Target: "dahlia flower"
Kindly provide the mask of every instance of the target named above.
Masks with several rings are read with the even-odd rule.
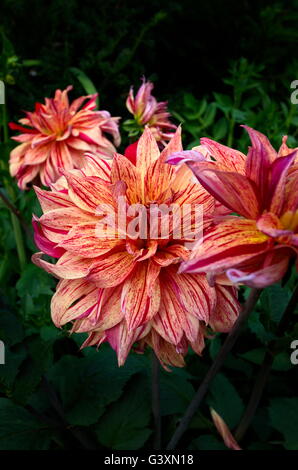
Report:
[[[112,118],[107,111],[95,111],[97,94],[80,97],[69,104],[68,93],[73,87],[69,86],[64,91],[56,90],[54,98],[45,98],[45,104],[36,103],[34,112],[26,112],[26,117],[19,120],[20,124],[10,123],[10,128],[23,132],[12,139],[21,143],[10,153],[10,175],[16,178],[21,189],[27,189],[27,185],[38,177],[43,185],[48,186],[56,181],[61,175],[61,169],[68,170],[75,168],[81,168],[84,162],[84,154],[87,150],[97,154],[99,158],[111,158],[115,150],[114,145],[106,138],[105,134],[110,133],[116,146],[121,142],[118,127],[118,118]]]
[[[214,200],[200,184],[192,182],[193,175],[186,165],[179,168],[166,164],[165,160],[169,154],[182,149],[179,128],[168,145],[161,153],[152,132],[147,128],[138,143],[136,166],[124,156],[116,154],[112,162],[97,159],[90,154],[86,156],[84,167],[78,170],[64,171],[64,176],[48,191],[35,187],[44,214],[39,219],[34,217],[36,243],[42,252],[33,255],[33,262],[60,279],[51,303],[52,320],[58,328],[72,321],[72,332],[88,332],[88,337],[83,346],[98,345],[107,341],[117,353],[119,365],[123,364],[133,344],[139,353],[148,345],[154,349],[162,364],[184,366],[183,357],[190,346],[200,355],[204,345],[204,336],[209,326],[215,331],[228,331],[236,320],[239,308],[234,287],[217,284],[212,287],[208,284],[205,274],[178,274],[179,261],[188,259],[189,251],[187,244],[191,242],[197,205],[202,205],[207,218],[214,210]],[[187,204],[191,211],[185,216],[189,223],[183,226],[184,231],[177,235],[177,212]],[[161,234],[166,219],[157,211],[157,207],[176,208],[168,217],[168,231],[165,236]],[[150,225],[144,238],[140,226],[148,220]],[[43,259],[44,254],[59,259],[55,265]],[[141,220],[134,217],[136,207],[142,214]]]
[[[192,273],[207,272],[212,275],[219,275],[225,273],[231,282],[261,288],[280,280],[287,271],[291,260],[297,260],[298,244],[298,178],[297,151],[287,148],[285,136],[278,152],[274,150],[266,136],[244,125],[248,132],[252,143],[247,156],[240,152],[217,143],[209,139],[201,139],[201,144],[216,161],[205,159],[200,152],[193,151],[192,157],[185,155],[183,162],[187,161],[199,181],[229,212],[239,214],[219,217],[215,218],[213,226],[206,233],[202,244],[194,248],[191,257],[182,266],[182,271]],[[169,158],[174,163],[178,163],[175,155]],[[180,162],[183,158],[183,152],[180,156]]]
[[[143,83],[134,97],[133,88],[131,86],[126,102],[127,109],[134,116],[135,122],[140,131],[144,130],[145,126],[149,126],[155,138],[155,139],[165,145],[173,136],[173,131],[176,131],[177,126],[171,123],[169,119],[170,114],[167,110],[167,102],[157,102],[156,98],[151,93],[154,86],[152,82],[148,81],[146,82],[143,78]],[[126,122],[134,124],[129,121]]]

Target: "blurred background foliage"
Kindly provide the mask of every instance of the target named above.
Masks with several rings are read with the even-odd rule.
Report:
[[[248,139],[239,125],[245,123],[266,133],[277,148],[282,135],[288,134],[288,144],[296,146],[298,138],[298,107],[290,102],[291,82],[298,78],[298,63],[296,59],[298,2],[232,0],[228,2],[217,0],[202,2],[190,0],[168,2],[153,0],[149,2],[113,0],[105,1],[54,0],[50,2],[29,0],[1,0],[1,38],[0,79],[6,83],[7,108],[1,107],[1,191],[11,197],[29,225],[32,213],[39,214],[40,210],[33,191],[21,193],[9,179],[6,163],[13,144],[8,138],[7,120],[20,119],[22,110],[31,110],[36,102],[70,84],[74,85],[73,97],[99,90],[99,107],[125,119],[130,117],[124,105],[130,85],[138,87],[142,74],[155,82],[155,94],[159,100],[167,99],[175,122],[183,124],[185,148],[198,145],[200,136],[208,136],[245,151]],[[0,201],[0,338],[6,345],[6,366],[0,365],[0,449],[98,448],[128,449],[153,448],[153,425],[150,400],[150,351],[143,356],[132,353],[124,367],[118,370],[114,352],[108,347],[79,349],[84,339],[83,335],[69,336],[67,329],[58,330],[51,324],[49,303],[57,281],[29,262],[31,254],[36,250],[32,239],[26,235],[27,267],[21,272],[17,259],[10,214]],[[276,327],[296,279],[292,273],[285,286],[273,285],[263,293],[244,333],[211,388],[205,404],[196,415],[180,447],[186,449],[225,449],[212,424],[208,407],[213,406],[223,417],[232,430],[237,426],[249,397],[257,371],[269,342],[275,339]],[[265,393],[252,424],[241,444],[246,449],[298,449],[298,400],[297,396],[298,368],[290,363],[290,342],[298,337],[297,315],[293,315],[293,320],[284,337],[276,342],[273,367]],[[208,340],[204,356],[200,358],[190,352],[185,370],[161,371],[161,403],[164,447],[221,344],[224,335]],[[242,287],[240,294],[243,301],[248,291]],[[4,187],[8,180],[12,192],[8,194]],[[122,150],[129,141],[124,135]]]

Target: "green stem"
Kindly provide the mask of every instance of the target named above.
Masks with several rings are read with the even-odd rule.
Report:
[[[271,342],[268,347],[252,391],[247,407],[235,432],[235,439],[238,441],[243,438],[253,419],[264,391],[274,359],[274,353],[278,339]],[[284,312],[281,320],[278,326],[276,334],[278,338],[282,337],[287,328],[289,322],[292,316],[298,301],[298,283],[294,290],[290,300]]]
[[[13,212],[11,212],[11,218],[16,244],[19,261],[21,271],[23,271],[26,266],[26,256],[21,227],[19,220]],[[7,121],[6,106],[5,103],[2,107],[2,116],[3,138],[3,142],[7,144],[9,140]],[[14,202],[15,196],[14,191],[12,187],[9,183],[4,181],[5,186],[9,195]],[[3,162],[2,165],[3,167]]]
[[[197,411],[201,403],[209,389],[210,384],[221,368],[222,367],[227,356],[233,347],[242,330],[242,328],[250,314],[253,310],[257,302],[262,291],[261,289],[252,288],[239,316],[232,329],[228,335],[213,363],[207,373],[185,413],[180,422],[167,447],[167,450],[171,450],[175,449],[182,436],[187,430],[192,418]]]

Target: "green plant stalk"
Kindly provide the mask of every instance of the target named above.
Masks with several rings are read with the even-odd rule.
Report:
[[[20,266],[22,272],[26,266],[26,256],[21,227],[18,219],[16,215],[11,211],[11,218],[16,244],[17,250]],[[5,103],[2,107],[2,116],[3,138],[3,142],[7,144],[9,140],[6,109]],[[15,198],[13,188],[6,182],[4,182],[7,191],[12,199],[13,201]],[[3,163],[1,159],[2,165],[3,167]]]
[[[233,347],[241,332],[242,328],[255,306],[263,289],[252,288],[248,297],[232,329],[228,335],[213,363],[207,373],[185,413],[181,420],[179,425],[173,435],[167,447],[167,450],[171,450],[175,449],[182,436],[187,430],[191,420],[198,409],[207,392],[212,381],[222,367],[227,356]]]
[[[253,419],[264,391],[274,359],[274,353],[276,342],[274,339],[269,345],[264,358],[258,374],[246,409],[235,432],[235,439],[238,441],[243,438]],[[285,310],[276,332],[278,338],[280,338],[284,333],[298,301],[298,283]]]

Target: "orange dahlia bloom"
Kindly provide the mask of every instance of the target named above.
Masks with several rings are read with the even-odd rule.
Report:
[[[143,80],[143,82],[135,97],[131,86],[126,102],[127,108],[131,114],[133,114],[136,124],[144,131],[145,126],[150,127],[155,139],[165,145],[172,137],[175,130],[178,127],[169,121],[170,114],[167,109],[167,102],[157,102],[156,98],[151,93],[154,87],[153,82]]]
[[[202,155],[193,151],[194,155],[191,159],[186,155],[189,164],[200,183],[228,210],[239,215],[222,216],[215,219],[213,227],[208,230],[201,245],[194,248],[191,257],[182,265],[182,271],[194,273],[207,272],[216,275],[225,273],[231,282],[261,288],[278,281],[285,275],[291,260],[297,260],[298,248],[298,176],[297,151],[287,148],[286,137],[277,153],[264,135],[244,125],[248,132],[252,143],[247,156],[238,151],[219,144],[209,139],[201,139],[201,143],[216,161],[203,161]],[[169,159],[176,164],[175,156]]]
[[[69,86],[64,91],[56,90],[54,99],[45,98],[45,104],[36,103],[35,112],[26,112],[26,118],[20,119],[20,124],[10,123],[10,128],[23,132],[12,139],[21,143],[10,153],[10,175],[16,178],[21,189],[27,189],[27,185],[38,177],[43,185],[48,186],[56,181],[61,175],[61,170],[70,170],[76,168],[81,168],[84,162],[84,154],[87,150],[97,154],[99,158],[111,158],[115,150],[114,145],[105,137],[105,133],[111,134],[116,145],[120,145],[120,137],[118,127],[118,118],[112,118],[107,111],[95,111],[97,94],[80,97],[69,104],[68,93],[73,87]]]
[[[90,154],[86,156],[85,165],[79,170],[65,171],[64,175],[50,191],[35,189],[44,213],[39,219],[34,218],[36,243],[42,251],[33,256],[34,263],[60,278],[51,306],[52,319],[57,327],[72,321],[72,332],[88,332],[88,338],[83,345],[98,345],[107,341],[117,352],[119,365],[123,364],[132,346],[136,343],[137,351],[142,352],[147,344],[153,348],[162,363],[181,366],[189,345],[200,355],[204,345],[204,335],[208,325],[216,331],[228,331],[237,319],[239,307],[233,287],[216,284],[213,288],[208,284],[205,274],[178,274],[179,262],[189,256],[188,242],[192,240],[191,233],[194,223],[194,213],[197,205],[202,205],[207,218],[214,210],[214,200],[200,184],[192,182],[193,175],[186,165],[178,169],[164,162],[170,153],[181,150],[180,128],[168,145],[161,153],[151,132],[148,128],[139,140],[135,167],[125,156],[116,154],[112,162],[96,159]],[[188,214],[188,229],[177,235],[176,225],[178,209],[186,204],[192,209]],[[168,217],[168,231],[164,237],[160,235],[165,226],[163,217],[155,207],[163,205],[163,209],[171,207],[175,209]],[[59,258],[54,266],[42,258],[44,254]],[[143,237],[139,226],[144,222],[149,221],[147,236]],[[142,212],[143,219],[134,218],[136,208]],[[120,214],[127,218],[124,222],[118,218]]]

